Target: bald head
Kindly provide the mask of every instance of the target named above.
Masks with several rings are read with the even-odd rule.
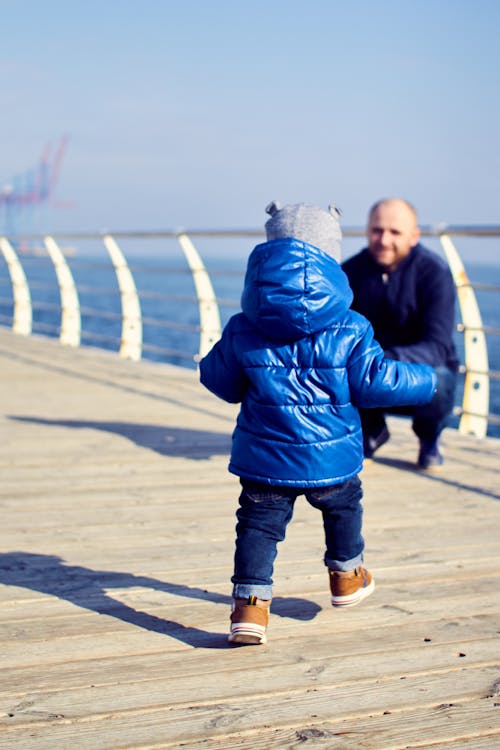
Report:
[[[376,202],[371,208],[368,215],[368,219],[370,220],[373,214],[381,207],[386,207],[401,211],[403,213],[407,213],[413,220],[416,227],[418,222],[417,212],[412,204],[404,199],[396,198],[385,198]]]
[[[417,214],[413,206],[407,201],[397,198],[388,198],[379,201],[373,205],[369,212],[367,228],[368,249],[371,255],[377,263],[388,271],[393,271],[411,251],[418,242],[420,237]]]

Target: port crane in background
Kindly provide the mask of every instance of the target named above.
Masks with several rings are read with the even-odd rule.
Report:
[[[22,234],[30,234],[44,229],[37,224],[42,220],[42,215],[49,205],[54,205],[54,192],[60,173],[68,142],[68,136],[62,136],[53,154],[50,144],[45,148],[37,165],[23,173],[15,176],[0,186],[0,229],[5,235],[13,237]]]

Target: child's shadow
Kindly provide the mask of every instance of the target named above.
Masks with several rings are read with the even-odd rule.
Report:
[[[54,555],[46,555],[17,551],[0,554],[0,583],[26,588],[66,600],[77,606],[105,615],[111,616],[139,627],[175,638],[193,647],[214,648],[225,648],[227,644],[227,634],[213,633],[190,626],[185,626],[178,622],[161,618],[133,608],[113,598],[108,594],[107,589],[116,588],[145,587],[166,593],[228,605],[232,602],[229,596],[195,587],[161,581],[150,577],[109,571],[96,571],[80,566],[66,565],[63,559]],[[312,602],[296,598],[284,598],[278,597],[273,600],[272,610],[275,615],[302,620],[311,620],[321,608]]]
[[[175,457],[183,457],[194,461],[206,459],[216,455],[229,455],[231,447],[231,437],[229,433],[221,433],[202,430],[117,421],[78,420],[74,419],[51,419],[33,416],[26,416],[8,415],[9,419],[19,422],[76,429],[94,429],[119,435],[144,448],[155,451],[161,455]]]

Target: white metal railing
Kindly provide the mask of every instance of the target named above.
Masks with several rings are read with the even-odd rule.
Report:
[[[460,257],[449,236],[443,233],[440,240],[455,282],[462,321],[462,329],[465,339],[464,347],[465,355],[465,379],[464,392],[459,430],[465,434],[472,434],[478,436],[485,436],[488,425],[489,399],[489,370],[487,345],[480,312],[474,291],[471,285]]]
[[[81,337],[81,323],[79,297],[74,279],[65,257],[63,253],[55,241],[52,237],[45,237],[44,242],[48,253],[53,263],[57,278],[60,292],[61,310],[60,340],[62,344],[77,347],[80,345]]]
[[[16,251],[16,242],[6,237],[0,237],[0,250],[5,260],[9,275],[13,304],[12,329],[18,334],[29,335],[33,329],[33,309],[60,316],[57,334],[62,344],[79,347],[83,335],[100,345],[113,345],[118,339],[101,331],[108,325],[119,325],[121,329],[118,344],[120,356],[134,360],[148,355],[167,360],[172,359],[195,362],[206,353],[220,336],[221,328],[220,306],[238,307],[239,301],[216,296],[209,273],[193,242],[193,238],[264,238],[262,230],[187,230],[178,232],[118,232],[95,235],[86,233],[23,238],[23,242],[37,243],[37,255],[45,253],[51,260],[57,279],[59,302],[33,302],[30,288],[35,291],[39,282],[29,282],[21,261],[22,253]],[[464,362],[460,370],[465,375],[462,404],[455,408],[461,433],[483,437],[490,423],[500,425],[500,416],[489,413],[490,380],[500,380],[500,373],[489,368],[486,334],[499,335],[500,330],[484,326],[473,286],[469,280],[459,255],[451,239],[452,235],[467,237],[500,237],[500,227],[441,226],[436,228],[423,227],[422,234],[439,238],[456,284],[461,320],[457,328],[464,336]],[[190,274],[195,288],[195,295],[138,289],[134,275],[138,273],[127,260],[126,253],[121,246],[123,241],[174,239],[179,243],[187,263],[186,273]],[[98,293],[103,297],[117,293],[114,287],[97,290],[94,284],[77,284],[70,260],[60,246],[67,240],[78,241],[94,240],[106,250],[115,274],[120,301],[119,310],[113,311],[91,308],[80,305],[80,296]],[[167,300],[179,311],[195,303],[198,309],[197,324],[144,315],[140,305],[152,300],[159,304]],[[188,351],[143,341],[144,326],[153,326],[180,337],[197,335],[196,351]],[[82,317],[101,319],[100,331],[82,333]],[[364,228],[344,228],[344,237],[364,237]],[[54,335],[54,326],[39,321],[37,330]]]
[[[221,333],[221,321],[217,302],[210,278],[200,257],[191,240],[187,234],[183,233],[177,237],[186,258],[193,276],[194,283],[196,288],[199,305],[200,329],[200,341],[198,357],[203,357],[220,337]]]
[[[142,339],[142,317],[140,303],[133,275],[130,270],[125,257],[117,243],[111,235],[107,234],[103,237],[103,241],[112,261],[117,277],[121,298],[122,333],[121,337],[120,356],[137,361],[141,359]]]
[[[11,280],[14,299],[14,305],[13,322],[12,327],[14,332],[23,335],[29,335],[32,330],[32,309],[30,292],[26,276],[21,263],[13,247],[7,238],[3,237],[0,240],[0,246],[7,265]]]

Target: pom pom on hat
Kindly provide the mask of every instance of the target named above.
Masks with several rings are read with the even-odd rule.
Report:
[[[315,206],[303,204],[285,205],[282,209],[279,202],[273,201],[266,207],[266,211],[271,217],[265,224],[267,240],[286,238],[294,238],[308,243],[326,252],[340,263],[341,249],[340,243],[342,236],[339,222],[340,212],[335,206],[330,205],[328,210]]]

